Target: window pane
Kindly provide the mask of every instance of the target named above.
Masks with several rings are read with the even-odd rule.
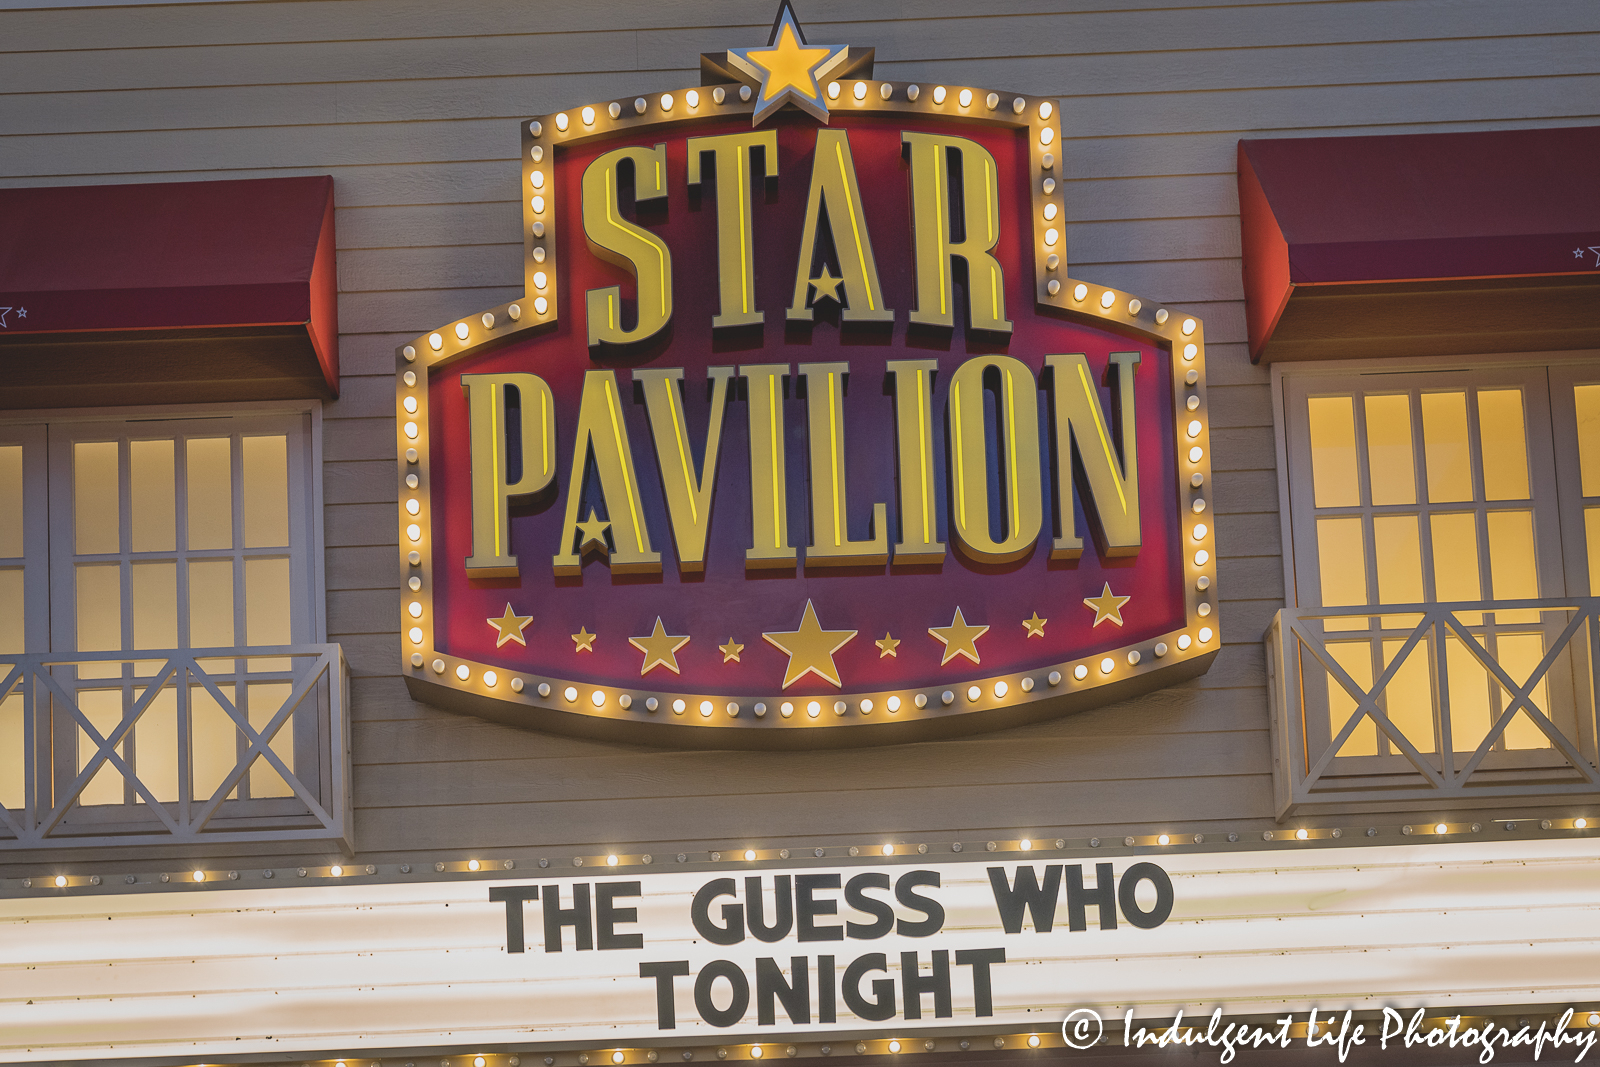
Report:
[[[1424,754],[1436,751],[1432,683],[1427,640],[1421,640],[1413,649],[1396,671],[1385,689],[1384,708],[1390,719],[1411,744]],[[1382,647],[1386,667],[1404,646],[1404,640],[1384,640]],[[1390,741],[1390,750],[1399,753],[1399,748]]]
[[[1600,508],[1587,508],[1584,513],[1589,577],[1589,596],[1600,596]]]
[[[25,799],[24,698],[21,691],[13,691],[12,695],[0,702],[0,806],[16,810],[23,807]]]
[[[1487,733],[1489,722],[1489,675],[1473,653],[1456,637],[1446,637],[1446,645],[1452,745],[1455,752],[1470,752],[1476,749]]]
[[[239,736],[233,721],[206,687],[195,685],[190,688],[190,703],[193,797],[202,804],[209,799],[238,762],[237,740]],[[224,698],[232,702],[234,698],[234,685],[217,685]]]
[[[293,692],[291,683],[260,683],[247,686],[249,705],[249,722],[259,733],[267,726]],[[257,758],[251,766],[249,773],[249,791],[252,798],[293,796],[293,792],[281,775],[265,758]],[[269,740],[269,747],[293,773],[294,726],[292,713],[274,737]]]
[[[1581,476],[1581,493],[1585,496],[1600,496],[1600,385],[1577,385],[1574,390]]]
[[[224,549],[233,547],[232,509],[231,438],[191,439],[186,444],[187,475],[188,547],[192,549]]]
[[[24,515],[22,449],[20,445],[0,446],[0,558],[20,558],[24,553],[23,519]]]
[[[1500,511],[1487,514],[1492,600],[1534,599],[1539,596],[1533,530],[1532,511]],[[1497,623],[1537,622],[1539,617],[1537,608],[1496,613]]]
[[[288,485],[287,440],[284,436],[246,437],[242,439],[244,546],[248,548],[267,547],[286,547],[288,543]]]
[[[136,563],[131,566],[130,589],[133,623],[133,645],[135,649],[169,649],[177,647],[177,614],[176,562],[155,563]]]
[[[1478,397],[1480,446],[1482,451],[1485,500],[1522,500],[1530,497],[1524,413],[1521,390],[1516,389],[1479,390]]]
[[[1424,599],[1420,543],[1417,517],[1413,515],[1380,515],[1373,518],[1375,559],[1378,584],[1378,599],[1381,604],[1421,603]],[[1421,616],[1394,616],[1384,618],[1383,627],[1414,626],[1421,622]]]
[[[1314,496],[1314,504],[1317,508],[1360,505],[1357,469],[1353,404],[1352,397],[1310,397],[1308,405]]]
[[[1469,501],[1473,499],[1466,411],[1466,397],[1464,392],[1421,393],[1428,498],[1431,503]]]
[[[174,442],[170,440],[130,441],[129,447],[131,492],[131,550],[136,552],[151,551],[172,551],[175,547],[175,477]]]
[[[1542,634],[1536,633],[1500,635],[1497,640],[1497,659],[1511,679],[1519,684],[1525,684],[1545,654]],[[1502,734],[1505,748],[1513,750],[1551,748],[1549,739],[1524,712],[1519,710]],[[1551,710],[1548,703],[1546,681],[1542,678],[1531,693],[1532,702],[1548,717]],[[1510,704],[1511,695],[1501,687],[1503,707]]]
[[[169,685],[157,693],[135,725],[135,767],[138,778],[155,796],[158,802],[169,803],[179,800],[179,781],[177,701],[177,689]],[[143,803],[143,797],[136,797],[136,802]]]
[[[1432,514],[1430,522],[1436,601],[1446,603],[1482,600],[1476,514],[1468,513]],[[1481,623],[1481,613],[1462,613],[1457,616],[1464,625],[1477,625]]]
[[[77,695],[78,707],[103,738],[110,735],[120,724],[123,716],[123,698],[121,689],[80,691]],[[103,763],[78,796],[78,803],[85,805],[124,804],[124,778],[110,761]],[[79,725],[76,732],[78,741],[77,771],[81,773],[94,758],[99,747]]]
[[[1353,681],[1364,690],[1370,690],[1372,680],[1371,647],[1366,641],[1358,642],[1333,642],[1326,646],[1331,658],[1348,673]],[[1327,680],[1329,706],[1330,740],[1341,731],[1356,709],[1356,701],[1330,673]],[[1377,732],[1375,723],[1369,718],[1363,718],[1336,754],[1340,756],[1369,756],[1377,754]]]
[[[25,635],[24,571],[20,568],[0,569],[0,655],[26,652]]]
[[[117,442],[77,442],[73,449],[73,482],[75,510],[76,552],[80,554],[115,553],[120,550],[119,521],[118,446]]]
[[[77,650],[86,652],[120,650],[122,646],[121,625],[120,565],[116,564],[79,565],[75,568],[76,592]],[[116,677],[121,675],[120,663],[84,664],[78,668],[79,677]]]
[[[1409,394],[1385,396],[1368,396],[1364,398],[1369,476],[1371,488],[1371,503],[1375,505],[1406,505],[1416,503],[1416,492]]]
[[[252,559],[245,562],[247,639],[250,645],[269,645],[288,644],[291,640],[290,581],[290,565],[288,559]]]
[[[234,644],[234,562],[230,559],[193,561],[189,565],[189,603],[190,647],[199,648],[229,647]]]
[[[1362,533],[1362,520],[1358,517],[1318,519],[1317,527],[1322,606],[1329,607],[1363,605],[1368,602],[1365,573],[1365,551]],[[1331,630],[1366,629],[1368,624],[1365,618],[1335,618],[1324,620],[1325,628]]]

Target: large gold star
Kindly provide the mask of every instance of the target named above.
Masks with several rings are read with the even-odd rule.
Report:
[[[745,646],[736,642],[731,636],[727,643],[718,647],[724,657],[723,662],[726,663],[730,661],[736,662],[740,662],[740,654],[743,650]]]
[[[642,637],[629,637],[629,643],[646,654],[640,673],[642,677],[657,665],[665,666],[674,673],[681,673],[674,653],[691,640],[689,635],[667,635],[660,616],[657,616],[652,634]]]
[[[597,635],[586,631],[586,626],[582,626],[577,634],[570,635],[575,644],[575,652],[593,651],[593,643]]]
[[[1093,626],[1098,626],[1102,621],[1110,620],[1119,627],[1123,625],[1121,609],[1131,598],[1131,596],[1116,596],[1112,592],[1108,583],[1104,583],[1102,595],[1095,598],[1084,598],[1083,604],[1094,609],[1096,614]]]
[[[958,654],[966,657],[975,664],[981,663],[980,657],[974,642],[988,630],[989,626],[971,626],[966,623],[962,610],[958,605],[952,621],[948,626],[929,628],[929,633],[945,644],[941,666],[947,663]]]
[[[511,641],[515,641],[526,648],[526,642],[522,632],[533,621],[531,616],[525,617],[516,615],[508,601],[502,618],[487,618],[488,624],[497,628],[498,632],[496,649]]]
[[[801,623],[796,631],[763,633],[763,638],[790,657],[782,687],[785,689],[808,673],[812,673],[838,687],[843,687],[832,655],[857,635],[857,630],[825,630],[820,627],[812,602],[808,599]]]
[[[1044,628],[1049,619],[1040,618],[1035,610],[1030,619],[1022,621],[1022,625],[1027,629],[1027,637],[1044,637]]]
[[[828,121],[828,106],[822,91],[822,83],[831,72],[846,60],[849,47],[842,45],[808,45],[788,1],[784,0],[766,48],[728,49],[727,58],[732,66],[759,82],[753,125],[758,125],[771,113],[790,101],[824,123]]]
[[[844,279],[832,276],[826,265],[822,265],[820,276],[809,279],[809,284],[814,287],[813,305],[825,299],[830,299],[837,304],[842,303],[839,293],[839,287]]]
[[[890,633],[886,631],[885,637],[875,642],[880,651],[880,658],[891,657],[897,658],[897,645],[902,642],[898,639],[894,639]]]

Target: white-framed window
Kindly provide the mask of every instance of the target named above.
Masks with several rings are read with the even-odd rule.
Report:
[[[1414,751],[1358,709],[1357,698],[1313,656],[1299,658],[1298,688],[1308,770],[1336,742],[1332,763],[1343,776],[1392,774],[1421,762],[1435,768],[1443,782],[1480,768],[1537,792],[1540,780],[1572,777],[1564,743],[1514,704],[1515,696],[1488,664],[1497,664],[1516,686],[1525,686],[1543,669],[1529,695],[1574,750],[1593,752],[1594,688],[1587,636],[1568,627],[1584,608],[1572,599],[1600,595],[1600,354],[1545,363],[1535,359],[1472,364],[1424,361],[1280,367],[1280,479],[1289,601],[1304,616],[1299,624],[1360,689],[1374,691],[1379,708]],[[1451,611],[1422,626],[1426,611],[1440,603],[1460,606]]]
[[[295,687],[293,655],[228,655],[241,647],[305,646],[324,640],[315,409],[282,403],[239,414],[210,408],[144,412],[15,414],[0,421],[0,657],[47,654],[40,662],[57,697],[27,725],[20,686],[0,706],[0,806],[21,810],[33,775],[32,808],[45,811],[77,786],[65,826],[122,822],[151,802],[185,809],[204,805],[248,753],[248,740],[217,698],[230,702],[255,730],[263,731]],[[296,778],[314,774],[322,747],[315,700],[272,735],[269,746]],[[295,791],[268,760],[256,759],[223,799],[224,809],[252,801],[257,814],[273,814],[271,801],[292,798]],[[103,739],[131,721],[116,751],[126,771],[103,758],[80,718],[63,710],[69,701]],[[193,656],[197,671],[174,670],[169,664]]]

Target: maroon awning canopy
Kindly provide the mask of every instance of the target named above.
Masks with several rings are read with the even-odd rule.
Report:
[[[1251,359],[1286,360],[1557,350],[1600,346],[1600,126],[1392,136],[1240,140],[1237,152],[1244,281]]]
[[[333,184],[329,176],[0,190],[0,408],[213,400],[272,399],[337,395],[339,382]]]

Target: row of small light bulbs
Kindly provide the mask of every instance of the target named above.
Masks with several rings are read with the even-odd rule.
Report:
[[[1343,828],[1300,827],[1289,831],[1262,830],[1262,841],[1289,843],[1343,838]],[[1121,840],[1123,847],[1171,847],[1190,843],[1204,845],[1205,833],[1126,835]],[[472,859],[432,864],[436,873],[477,873],[515,870],[517,861]],[[1481,833],[1484,823],[1440,823],[1419,825],[1407,824],[1400,827],[1402,836],[1429,834],[1440,837]],[[760,850],[747,848],[741,850],[709,852],[711,863],[737,858],[749,863],[790,860],[792,853],[789,848]],[[1045,842],[1024,838],[1013,841],[992,840],[985,842],[985,851],[1027,853],[1042,849],[1066,850],[1070,841],[1060,838]],[[927,855],[930,848],[925,842],[914,846],[886,842],[873,846],[848,846],[845,850],[852,859],[871,854],[888,858],[903,854]],[[239,880],[239,871],[194,871],[158,874],[159,883],[202,883]],[[337,878],[377,874],[375,865],[332,865],[325,868],[297,868],[298,877]],[[58,874],[40,879],[38,888],[63,888],[102,885],[101,877]],[[1539,819],[1540,831],[1587,830],[1594,826],[1586,816]],[[605,855],[602,861],[607,867],[654,864],[653,854],[633,856],[613,853]],[[1533,820],[1491,820],[1507,832],[1517,832]],[[1087,838],[1087,847],[1098,848],[1105,844],[1100,837]],[[951,853],[962,853],[966,845],[958,840],[949,845]],[[828,856],[828,848],[811,848],[814,859]],[[1380,835],[1379,827],[1367,827],[1363,834],[1370,839]],[[1228,832],[1225,839],[1233,844],[1242,840],[1239,832]],[[571,865],[582,868],[588,862],[584,856],[575,856]],[[412,864],[401,864],[398,869],[401,874],[412,874]],[[689,863],[690,853],[677,853],[677,862]],[[125,875],[126,884],[137,884],[138,875]],[[264,869],[261,877],[272,880],[276,871]],[[35,888],[33,878],[23,879],[24,889]],[[551,864],[548,858],[540,858],[538,866],[544,870]]]

